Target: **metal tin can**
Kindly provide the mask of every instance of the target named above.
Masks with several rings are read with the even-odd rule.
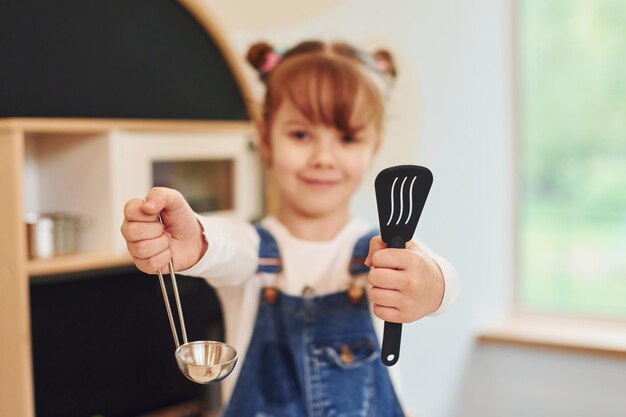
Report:
[[[51,217],[39,215],[35,213],[27,213],[25,221],[26,221],[28,245],[28,255],[29,259],[39,259],[54,257],[54,222]]]
[[[54,256],[67,255],[76,253],[77,247],[78,229],[89,227],[90,219],[86,216],[81,216],[62,213],[27,213],[26,219],[28,242],[28,251],[30,259],[37,259],[48,258]]]

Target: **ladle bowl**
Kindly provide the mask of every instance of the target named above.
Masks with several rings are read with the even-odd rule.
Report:
[[[175,355],[178,366],[182,373],[190,380],[196,383],[203,384],[219,381],[227,377],[233,371],[238,359],[238,355],[235,349],[229,345],[224,343],[212,341],[194,341],[179,346],[175,351]]]

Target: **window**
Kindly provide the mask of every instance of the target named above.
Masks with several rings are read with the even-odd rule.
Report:
[[[626,0],[518,0],[518,44],[520,169],[521,175],[518,223],[518,299],[520,307],[526,310],[626,319]]]

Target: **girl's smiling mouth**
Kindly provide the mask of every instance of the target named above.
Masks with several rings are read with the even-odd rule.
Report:
[[[316,186],[331,186],[339,184],[339,180],[333,179],[312,178],[308,177],[301,177],[303,176],[299,177],[301,181],[309,185]]]

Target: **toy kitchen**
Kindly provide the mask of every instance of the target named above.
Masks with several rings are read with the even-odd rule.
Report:
[[[0,358],[0,416],[207,416],[219,406],[219,387],[194,384],[181,375],[173,359],[172,344],[158,281],[134,268],[119,230],[125,201],[143,197],[153,185],[179,189],[196,212],[226,214],[252,221],[263,214],[261,171],[255,147],[255,132],[248,107],[251,95],[237,55],[225,41],[220,28],[200,1],[147,0],[128,2],[115,0],[106,2],[14,2],[4,8],[0,21],[4,32],[0,44],[10,58],[3,65],[0,104],[0,185],[4,195],[0,213],[7,225],[0,239],[0,327],[3,339]],[[186,306],[185,320],[190,339],[223,339],[220,305],[213,291],[204,280],[179,277],[178,288]]]

